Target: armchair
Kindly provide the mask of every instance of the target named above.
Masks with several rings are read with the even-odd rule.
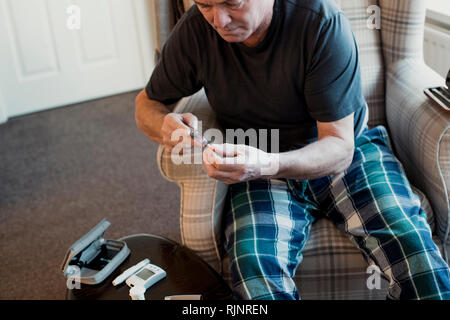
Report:
[[[436,108],[422,92],[425,87],[444,85],[445,80],[425,65],[423,59],[423,36],[425,17],[425,0],[336,0],[350,20],[358,45],[360,57],[363,91],[370,110],[369,126],[384,125],[388,129],[396,155],[403,164],[410,180],[417,188],[413,188],[419,196],[435,236],[434,240],[445,256],[445,244],[449,245],[450,217],[450,115]],[[303,252],[303,262],[296,271],[295,281],[303,299],[385,299],[388,283],[383,277],[381,289],[370,290],[367,286],[369,262],[349,239],[325,218],[313,223],[309,239]],[[208,177],[202,165],[174,165],[164,147],[160,146],[157,156],[158,165],[163,177],[179,185],[181,193],[180,226],[182,243],[197,253],[223,276],[226,280],[230,280],[228,255],[222,249],[223,231],[221,227],[222,214],[228,186]],[[202,121],[204,131],[210,128],[220,128],[203,90],[192,96],[184,98],[176,105],[175,112],[183,113],[192,112]],[[192,1],[179,1],[156,0],[161,45],[173,25],[174,5],[189,6]],[[367,8],[376,4],[381,10],[381,29],[371,29],[367,27],[367,21],[372,13]]]

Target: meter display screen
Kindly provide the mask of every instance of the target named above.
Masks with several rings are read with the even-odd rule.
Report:
[[[135,275],[145,281],[146,280],[150,278],[151,276],[155,274],[156,273],[154,273],[148,269],[146,267]]]

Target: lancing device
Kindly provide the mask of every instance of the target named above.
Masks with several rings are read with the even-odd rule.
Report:
[[[112,282],[113,285],[116,286],[120,284],[126,280],[131,276],[150,263],[150,260],[149,259],[145,259],[133,266],[124,271],[122,274],[115,278]]]
[[[214,138],[213,136],[211,140],[208,140],[199,133],[198,130],[196,130],[192,128],[190,128],[190,137],[193,139],[197,138],[201,140],[202,140],[202,148],[203,150],[209,145],[214,142]]]

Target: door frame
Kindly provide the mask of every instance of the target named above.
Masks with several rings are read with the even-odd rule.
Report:
[[[150,77],[155,65],[154,61],[155,51],[157,47],[157,31],[155,5],[155,0],[133,0],[133,7],[135,18],[135,22],[137,37],[139,41],[139,51],[141,55],[142,64],[145,69],[143,72],[146,82]]]

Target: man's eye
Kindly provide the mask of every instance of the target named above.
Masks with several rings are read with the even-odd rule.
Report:
[[[202,9],[209,9],[212,7],[210,5],[200,4],[196,4]]]
[[[242,6],[244,2],[245,1],[238,1],[240,2],[235,3],[237,2],[233,3],[227,3],[227,6],[232,9],[240,9]]]

